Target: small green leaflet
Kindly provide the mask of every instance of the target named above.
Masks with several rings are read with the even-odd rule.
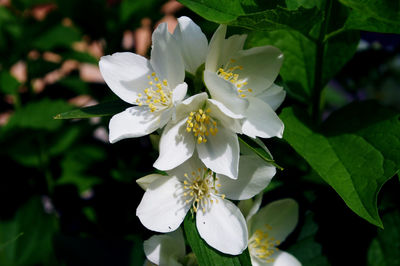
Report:
[[[97,117],[106,116],[110,116],[123,111],[127,108],[131,106],[131,105],[121,100],[111,101],[102,103],[92,106],[82,108],[62,113],[55,115],[53,119],[77,119]]]

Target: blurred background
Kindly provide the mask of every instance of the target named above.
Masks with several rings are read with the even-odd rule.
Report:
[[[159,23],[168,22],[169,30],[173,32],[177,17],[184,15],[191,17],[209,38],[218,25],[206,21],[175,1],[151,0],[144,1],[126,0],[0,0],[0,265],[142,265],[145,259],[142,244],[153,234],[141,225],[135,213],[144,192],[135,184],[136,179],[153,172],[152,164],[157,157],[157,135],[125,140],[112,145],[108,143],[108,117],[65,121],[52,119],[56,114],[76,108],[91,105],[117,98],[105,84],[97,67],[100,56],[122,51],[129,51],[145,56],[149,55],[152,31]],[[346,261],[364,265],[369,261],[367,254],[375,238],[379,237],[380,231],[351,212],[340,199],[283,140],[266,140],[266,144],[274,151],[275,160],[286,169],[279,173],[264,195],[264,203],[284,197],[294,197],[301,205],[301,217],[299,226],[282,248],[290,251],[300,259],[305,253],[318,251],[321,255],[317,261],[310,261],[308,265],[340,265],[344,258],[351,257]],[[331,112],[355,100],[374,99],[387,106],[400,109],[400,39],[397,35],[362,33],[362,38],[355,56],[324,90],[325,118]],[[400,206],[400,198],[394,196],[399,190],[399,180],[394,178],[385,185],[379,201],[383,215]],[[296,103],[296,97],[289,93],[284,106]],[[231,29],[231,33],[244,31],[239,29]]]

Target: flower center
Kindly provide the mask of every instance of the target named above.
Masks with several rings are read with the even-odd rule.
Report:
[[[226,195],[222,194],[218,194],[217,186],[218,187],[222,186],[220,184],[216,184],[217,178],[213,176],[213,172],[206,168],[200,168],[196,171],[193,171],[190,176],[186,172],[184,175],[186,179],[184,182],[184,195],[187,199],[185,200],[186,204],[192,203],[192,208],[194,212],[198,212],[197,211],[200,207],[204,213],[208,207],[210,207],[213,202],[218,203],[218,200],[216,198],[212,199],[211,195],[217,195],[224,199]]]
[[[146,77],[150,80],[148,83],[151,86],[143,90],[145,95],[141,93],[138,94],[139,98],[135,100],[139,106],[146,105],[149,107],[151,112],[162,110],[171,106],[172,104],[172,92],[168,84],[167,80],[160,81],[155,72],[154,72]]]
[[[279,249],[275,246],[277,246],[280,244],[280,240],[276,240],[272,237],[269,237],[268,232],[265,232],[261,230],[256,230],[255,232],[249,241],[249,250],[252,254],[253,255],[263,260],[267,263],[270,263],[274,261],[274,258],[269,258]],[[265,226],[266,226],[267,231],[272,229],[272,227],[266,224]]]
[[[218,75],[228,81],[235,85],[239,96],[243,98],[247,96],[245,93],[250,92],[250,94],[253,90],[249,88],[243,88],[248,84],[246,80],[247,79],[239,79],[239,75],[240,74],[236,73],[243,69],[243,66],[238,65],[234,65],[232,66],[230,65],[236,63],[236,60],[232,59],[230,59],[228,63],[223,67],[225,68],[219,68],[217,72]]]
[[[205,112],[203,109],[199,109],[199,110],[195,112],[191,112],[188,117],[186,123],[187,124],[186,128],[187,132],[193,132],[194,136],[197,137],[197,142],[198,144],[207,142],[207,138],[206,137],[210,134],[214,136],[218,133],[217,122],[208,114],[212,111],[208,108]]]

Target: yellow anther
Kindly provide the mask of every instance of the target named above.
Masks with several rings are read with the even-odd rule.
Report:
[[[156,73],[154,72],[150,75],[154,77],[155,75],[156,77]]]

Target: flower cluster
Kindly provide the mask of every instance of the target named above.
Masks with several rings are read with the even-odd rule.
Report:
[[[277,224],[280,220],[274,217],[278,212],[273,208],[259,214],[263,218],[271,220],[271,225],[254,230],[248,217],[247,222],[242,210],[229,200],[248,200],[263,191],[275,174],[275,167],[240,145],[237,134],[243,134],[253,138],[269,153],[263,143],[256,138],[282,137],[284,126],[275,112],[285,98],[285,90],[274,83],[284,58],[279,49],[271,46],[256,47],[244,51],[245,35],[236,35],[226,38],[226,25],[220,25],[209,42],[199,27],[187,17],[181,17],[173,34],[169,34],[166,23],[160,24],[153,33],[150,60],[136,54],[125,52],[102,57],[99,64],[102,75],[111,90],[126,102],[134,105],[113,116],[109,125],[109,138],[111,143],[127,138],[144,136],[158,130],[161,134],[158,159],[154,163],[155,168],[165,171],[167,175],[151,174],[136,181],[145,191],[136,213],[145,228],[168,235],[145,242],[145,250],[149,260],[161,264],[160,260],[170,261],[157,245],[170,239],[181,238],[176,232],[189,211],[195,219],[199,235],[211,246],[221,252],[233,255],[241,254],[248,246],[254,265],[261,265],[260,260],[268,264],[289,254],[275,251],[279,241],[283,241],[287,234],[279,231],[274,239],[270,238],[275,226],[290,233],[297,222],[297,205],[291,201],[283,201],[278,208],[286,208],[292,217],[285,217],[281,219],[283,224]],[[184,81],[186,72],[195,75],[201,74],[204,81],[204,91],[190,96],[191,89]],[[185,253],[184,244],[177,252],[166,252],[176,257],[182,257]],[[253,218],[258,227],[257,213]],[[287,225],[286,218],[293,222]],[[147,250],[148,245],[154,247]]]

